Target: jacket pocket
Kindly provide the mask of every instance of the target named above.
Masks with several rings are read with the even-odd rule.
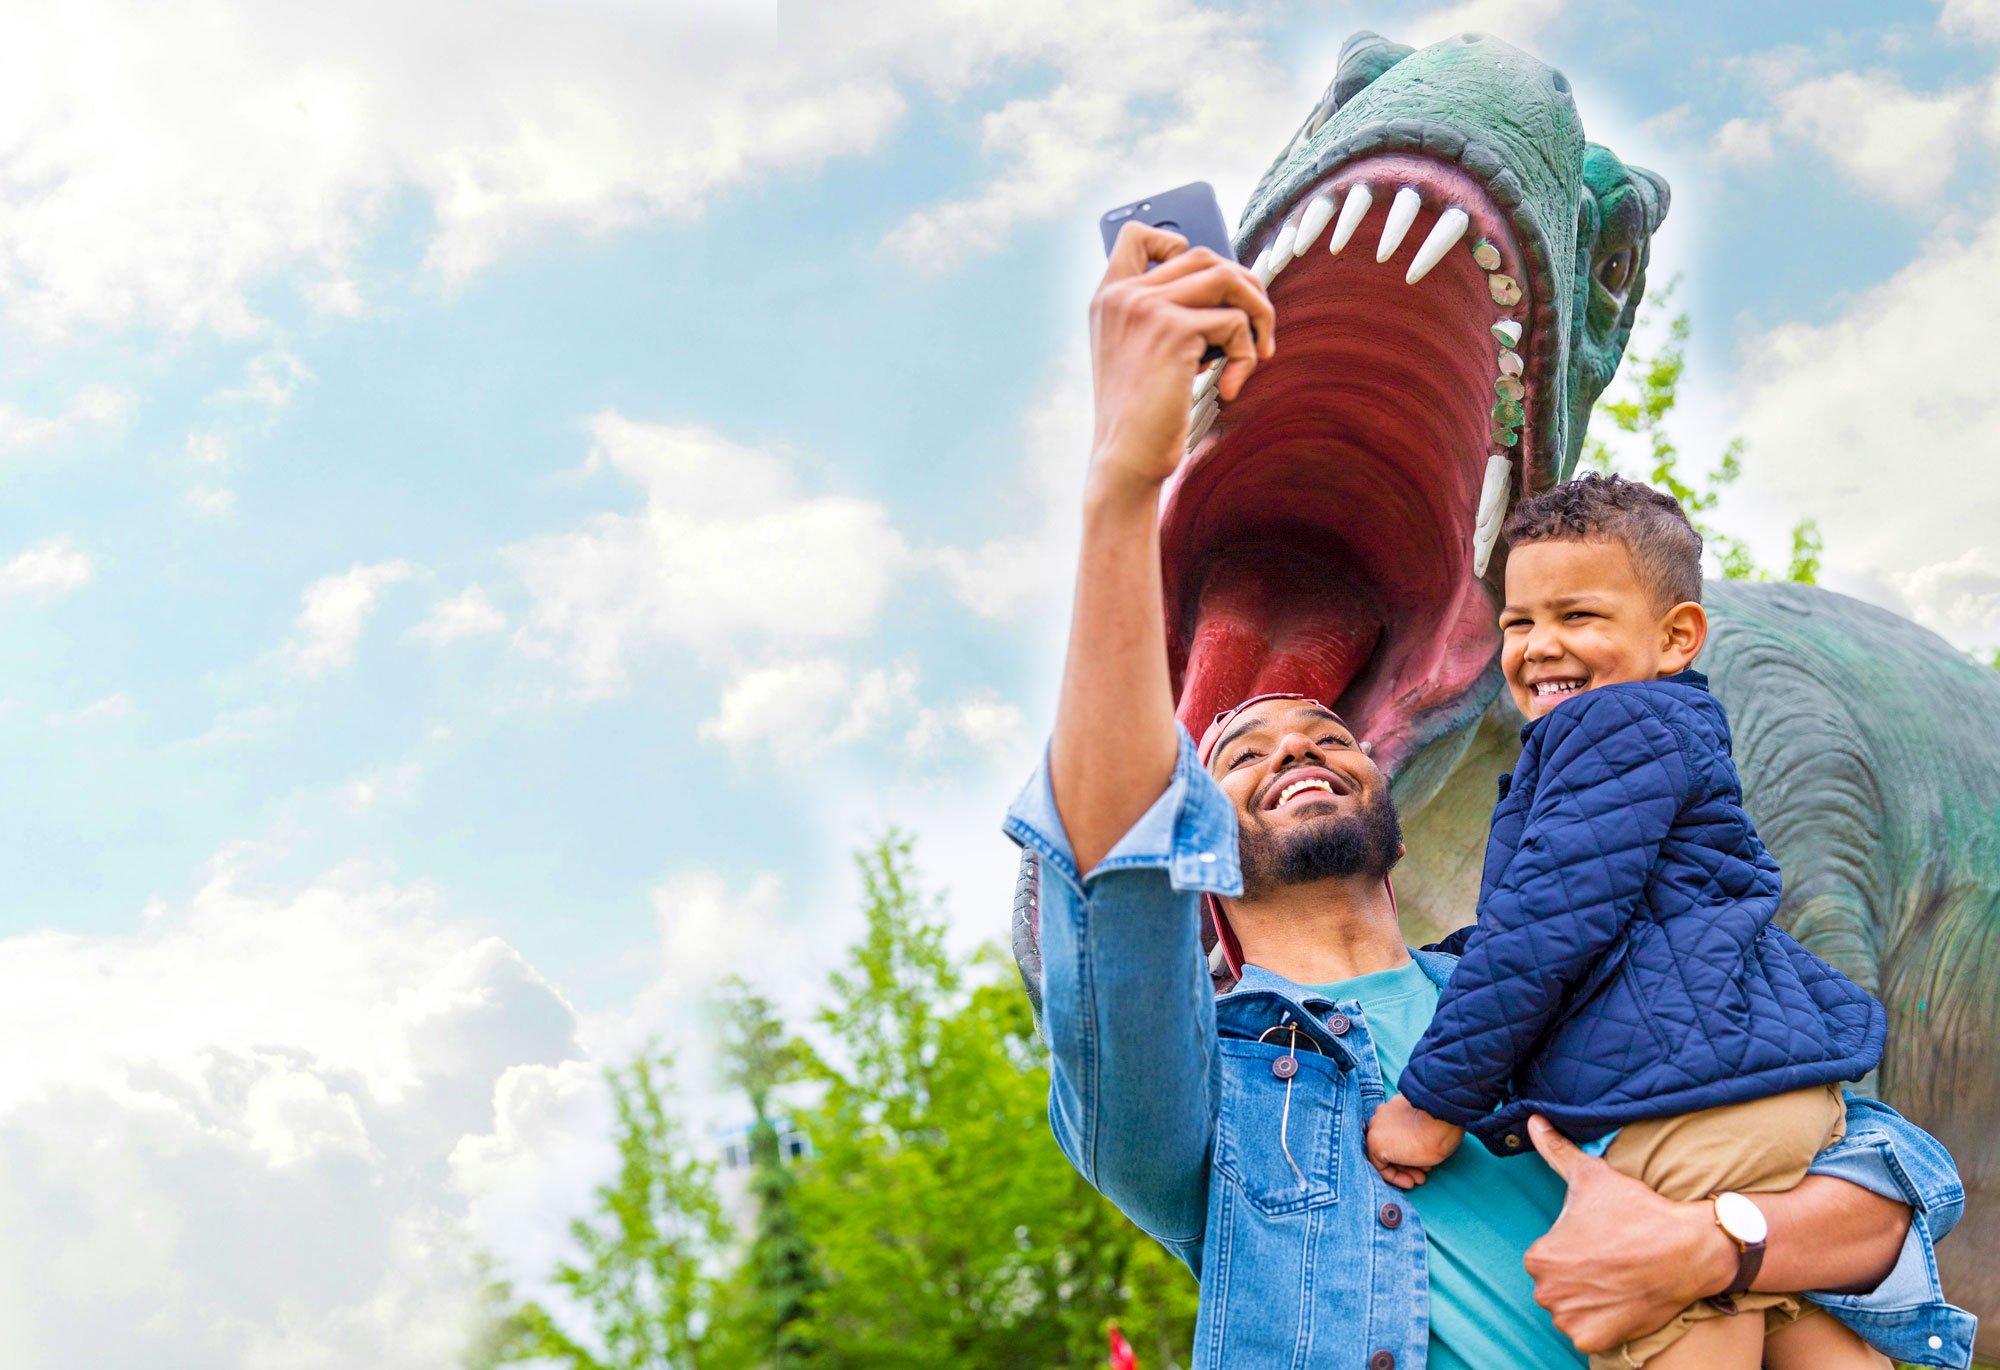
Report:
[[[1341,1072],[1332,1060],[1305,1047],[1296,1053],[1297,1071],[1288,1082],[1273,1071],[1274,1063],[1289,1053],[1282,1046],[1238,1039],[1220,1039],[1222,1086],[1215,1155],[1215,1169],[1263,1214],[1276,1215],[1319,1207],[1336,1201],[1342,1102]]]
[[[1635,921],[1629,936],[1578,988],[1559,1019],[1545,1035],[1523,1074],[1523,1097],[1577,1105],[1595,1101],[1596,1092],[1582,1083],[1602,1067],[1623,1075],[1652,1067],[1669,1056],[1666,1041],[1637,984],[1640,961],[1635,945],[1651,928]]]

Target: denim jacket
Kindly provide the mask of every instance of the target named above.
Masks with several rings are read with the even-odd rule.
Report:
[[[1183,734],[1171,785],[1086,880],[1079,874],[1053,801],[1045,762],[1007,816],[1007,835],[1042,858],[1040,926],[1045,1033],[1052,1048],[1051,1125],[1058,1144],[1083,1176],[1196,1274],[1201,1286],[1194,1368],[1363,1366],[1423,1370],[1429,1345],[1426,1258],[1422,1221],[1366,1161],[1364,1127],[1385,1092],[1360,1005],[1332,1002],[1254,965],[1230,994],[1214,995],[1198,937],[1200,893],[1241,894],[1235,813]],[[1882,1104],[1850,1096],[1847,1136],[1811,1167],[1909,1205],[1914,1219],[1896,1268],[1871,1294],[1811,1296],[1889,1356],[1923,1366],[1969,1367],[1976,1319],[1943,1300],[1933,1246],[1960,1218],[1965,1196],[1951,1158],[1939,1144]],[[1441,985],[1455,964],[1444,954],[1415,952],[1419,965]],[[1294,1029],[1311,1043],[1290,1052],[1264,1034]],[[1297,1069],[1288,1081],[1273,1064],[1289,1053]]]

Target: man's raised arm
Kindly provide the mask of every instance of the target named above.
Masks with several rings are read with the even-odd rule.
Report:
[[[1222,399],[1233,399],[1258,363],[1275,349],[1275,319],[1267,296],[1252,272],[1205,249],[1189,249],[1180,236],[1135,223],[1122,230],[1091,306],[1095,424],[1072,625],[1049,757],[1051,789],[1081,876],[1090,872],[1165,790],[1175,770],[1177,735],[1167,662],[1157,518],[1160,490],[1184,455],[1191,388],[1210,343],[1228,352],[1217,388]]]

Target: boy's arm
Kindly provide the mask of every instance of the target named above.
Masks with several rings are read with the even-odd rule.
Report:
[[[1556,707],[1536,739],[1543,755],[1536,790],[1515,854],[1479,906],[1477,926],[1399,1085],[1415,1106],[1448,1123],[1468,1128],[1501,1101],[1520,1067],[1577,988],[1620,939],[1642,901],[1657,855],[1694,783],[1678,740],[1645,699],[1630,692],[1605,688]]]

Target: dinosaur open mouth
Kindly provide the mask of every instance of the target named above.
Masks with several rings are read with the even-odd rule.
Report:
[[[1453,721],[1444,716],[1477,696],[1472,687],[1497,656],[1498,563],[1487,565],[1504,511],[1536,449],[1537,405],[1557,329],[1542,307],[1549,293],[1520,248],[1527,233],[1463,167],[1396,152],[1351,160],[1307,187],[1252,237],[1278,315],[1277,353],[1228,404],[1197,385],[1190,458],[1168,492],[1161,516],[1170,648],[1182,719],[1197,736],[1214,713],[1258,692],[1307,692],[1337,708],[1389,773]]]

